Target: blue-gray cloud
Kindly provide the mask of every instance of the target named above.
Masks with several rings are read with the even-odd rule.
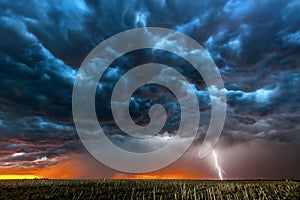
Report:
[[[298,12],[300,8],[300,2],[296,0],[280,1],[269,0],[258,2],[253,0],[175,1],[168,0],[162,1],[82,1],[45,1],[41,2],[35,1],[19,2],[1,1],[0,6],[1,41],[0,47],[0,128],[2,153],[1,162],[6,163],[24,160],[32,161],[66,154],[81,148],[72,122],[71,103],[72,89],[78,68],[85,57],[98,43],[117,33],[140,26],[155,26],[175,29],[192,37],[206,48],[218,66],[225,84],[228,101],[228,115],[222,137],[230,144],[258,139],[282,142],[294,142],[299,140],[300,122],[299,94],[300,74],[300,16]],[[160,51],[144,50],[133,52],[124,56],[114,62],[99,83],[96,96],[98,116],[106,132],[117,138],[124,138],[123,134],[114,124],[109,105],[110,94],[114,83],[128,70],[137,65],[152,62],[159,62],[173,67],[186,76],[197,94],[203,116],[201,122],[209,122],[210,97],[202,78],[193,69],[188,62],[172,54]],[[162,87],[152,86],[145,86],[136,91],[131,100],[130,106],[131,114],[138,124],[149,123],[148,110],[154,103],[161,103],[166,107],[168,114],[167,123],[160,134],[175,134],[180,118],[180,108],[174,95]],[[46,142],[55,145],[48,149]],[[205,133],[205,126],[200,129]]]

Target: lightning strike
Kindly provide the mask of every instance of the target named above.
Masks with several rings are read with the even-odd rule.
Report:
[[[214,150],[212,151],[214,159],[215,167],[217,170],[219,179],[222,180],[223,180],[222,171],[223,171],[219,165],[217,155],[215,151]]]

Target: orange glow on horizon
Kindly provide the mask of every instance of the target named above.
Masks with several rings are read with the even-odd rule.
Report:
[[[20,168],[0,169],[0,180],[9,179],[33,179],[37,178],[37,179],[41,178],[54,179],[81,179],[86,177],[85,172],[82,167],[77,164],[71,163],[73,162],[69,162],[57,166],[45,168]],[[204,179],[200,175],[195,173],[186,171],[178,170],[165,170],[158,172],[151,173],[145,174],[124,174],[120,173],[113,176],[112,179],[134,179],[132,180],[141,179],[159,179],[157,180],[166,179]],[[98,177],[95,176],[93,179],[101,178],[100,176]]]
[[[56,166],[44,168],[4,168],[0,169],[0,180],[9,179],[33,179],[38,178],[57,179],[76,179],[79,173],[78,168],[80,167],[74,168],[74,166],[79,166],[71,162],[67,162]]]
[[[0,175],[0,180],[7,180],[22,179],[36,179],[40,177],[33,175],[22,175],[10,174],[6,174],[4,175]]]
[[[165,179],[167,180],[178,179],[203,179],[198,175],[196,175],[191,172],[184,172],[176,170],[177,171],[172,170],[168,171],[169,170],[165,170],[165,171],[153,173],[145,174],[117,174],[112,178],[115,179],[155,179],[161,180]]]
[[[99,179],[103,178],[114,179],[174,179],[205,179],[205,175],[201,174],[199,170],[195,168],[190,168],[187,166],[173,166],[154,172],[142,174],[131,174],[121,173],[113,174],[113,172],[110,174],[105,174],[108,172],[107,169],[103,170],[100,166],[100,168],[94,167],[93,163],[86,162],[83,160],[68,160],[58,165],[52,167],[38,168],[0,168],[0,179],[32,179],[36,178],[41,179],[45,178],[48,179]]]
[[[175,175],[177,174],[170,175],[166,174],[156,175],[146,175],[142,174],[138,175],[130,175],[122,174],[118,174],[114,176],[113,179],[131,179],[135,180],[139,179],[150,180],[155,179],[160,180],[164,180],[181,179],[196,179],[195,177],[191,177],[182,175]]]

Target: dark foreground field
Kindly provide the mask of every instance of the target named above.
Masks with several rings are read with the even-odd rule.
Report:
[[[158,199],[194,199],[281,199],[300,199],[300,182],[286,181],[195,181],[173,180],[85,180],[20,180],[18,181],[0,181],[0,199],[53,199],[57,200],[62,199]]]

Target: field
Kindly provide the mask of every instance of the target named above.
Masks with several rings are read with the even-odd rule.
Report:
[[[215,200],[220,199],[300,199],[300,182],[288,181],[208,181],[176,180],[16,180],[4,180],[0,182],[0,199],[49,199],[57,200],[72,199],[154,199],[158,200],[163,199],[172,199],[177,200],[189,199],[193,200],[198,199],[211,199]]]

